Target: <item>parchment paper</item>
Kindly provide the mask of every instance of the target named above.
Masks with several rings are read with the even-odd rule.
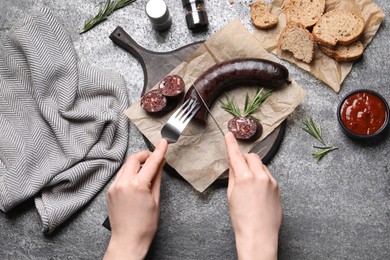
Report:
[[[256,37],[265,49],[275,54],[280,58],[295,64],[301,68],[309,72],[332,88],[335,92],[339,92],[343,81],[351,70],[354,62],[346,62],[340,63],[322,53],[320,49],[316,46],[314,60],[309,64],[305,63],[294,58],[292,54],[288,52],[282,51],[277,47],[279,35],[286,25],[286,16],[283,7],[290,1],[288,0],[272,0],[269,5],[270,12],[277,16],[279,20],[278,25],[274,28],[270,30],[261,30],[255,29],[253,33],[254,37]],[[365,28],[361,40],[365,49],[370,42],[371,42],[384,18],[384,12],[375,4],[369,0],[326,0],[326,12],[335,9],[347,9],[363,17],[365,21]]]
[[[228,168],[226,158],[224,138],[212,120],[209,116],[205,127],[193,122],[185,129],[178,142],[169,146],[166,158],[168,164],[172,167],[198,191],[202,192],[211,184]],[[254,57],[272,59],[271,54],[265,50],[240,21],[234,20],[212,36],[190,57],[176,68],[169,75],[177,74],[184,78],[187,90],[200,74],[213,65],[224,60],[243,57]],[[271,132],[301,103],[305,95],[305,91],[293,80],[292,83],[280,90],[274,91],[272,95],[253,116],[259,118],[264,128],[264,132],[260,140],[264,139]],[[161,138],[160,130],[173,112],[167,114],[163,116],[152,116],[144,111],[140,106],[139,101],[130,106],[125,112],[130,119],[153,145],[157,144]],[[233,117],[222,109],[217,100],[211,108],[212,113],[225,132],[227,132],[227,122]],[[243,86],[227,92],[235,99],[237,104],[244,104],[246,92],[253,98],[257,88]],[[248,144],[240,143],[242,151],[249,151],[254,144]],[[224,94],[220,98],[224,101]]]

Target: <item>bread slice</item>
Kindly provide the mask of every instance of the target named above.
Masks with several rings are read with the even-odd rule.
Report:
[[[303,25],[293,22],[289,22],[281,33],[279,37],[278,44],[280,49],[284,51],[290,51],[295,58],[303,61],[309,64],[313,59],[314,55],[315,43],[314,39],[312,35]]]
[[[276,26],[278,22],[278,18],[269,12],[267,5],[262,1],[258,1],[256,2],[252,2],[250,5],[250,13],[251,21],[254,26],[259,29],[268,29],[272,28]]]
[[[349,11],[342,9],[335,9],[324,14],[316,24],[312,31],[314,38],[318,44],[329,47],[333,47],[337,45],[335,44],[347,45],[359,39],[359,38],[363,32],[365,22],[363,18]]]
[[[359,41],[356,41],[349,45],[338,45],[337,44],[335,48],[324,47],[326,46],[320,46],[321,51],[325,53],[328,56],[335,59],[336,61],[341,62],[348,62],[357,60],[363,54],[364,48],[363,44]]]
[[[291,0],[286,6],[286,16],[287,22],[296,22],[302,24],[306,28],[314,26],[323,14],[325,10],[325,0]]]

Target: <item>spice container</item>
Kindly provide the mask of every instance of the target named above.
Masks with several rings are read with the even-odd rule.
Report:
[[[148,17],[154,29],[158,31],[164,31],[170,28],[172,24],[172,18],[170,13],[166,4],[163,0],[149,0],[146,5],[145,10]]]
[[[208,19],[206,11],[204,5],[204,0],[182,0],[182,3],[185,10],[186,16],[187,27],[192,30],[199,30],[203,29],[208,26]]]

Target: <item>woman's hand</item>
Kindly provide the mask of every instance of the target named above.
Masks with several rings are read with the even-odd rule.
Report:
[[[237,251],[239,259],[277,259],[278,235],[281,223],[282,216],[282,212],[279,188],[277,183],[266,166],[261,161],[258,155],[252,153],[248,154],[242,154],[240,150],[237,142],[232,133],[228,132],[225,136],[225,143],[227,149],[229,168],[228,200],[231,220],[236,239]]]
[[[117,174],[115,179],[108,191],[109,216],[112,233],[110,242],[104,259],[144,259],[147,253],[157,229],[159,214],[160,190],[163,166],[165,162],[164,156],[167,150],[167,144],[166,140],[162,140],[157,146],[153,153],[149,151],[144,151],[130,156]]]

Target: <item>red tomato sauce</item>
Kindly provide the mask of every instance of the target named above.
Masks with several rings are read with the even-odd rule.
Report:
[[[352,132],[356,134],[363,135],[369,135],[373,134],[380,129],[383,125],[385,121],[387,116],[386,107],[383,101],[378,97],[376,95],[369,92],[360,92],[353,94],[346,99],[342,105],[340,111],[341,115],[341,119],[346,128]]]

